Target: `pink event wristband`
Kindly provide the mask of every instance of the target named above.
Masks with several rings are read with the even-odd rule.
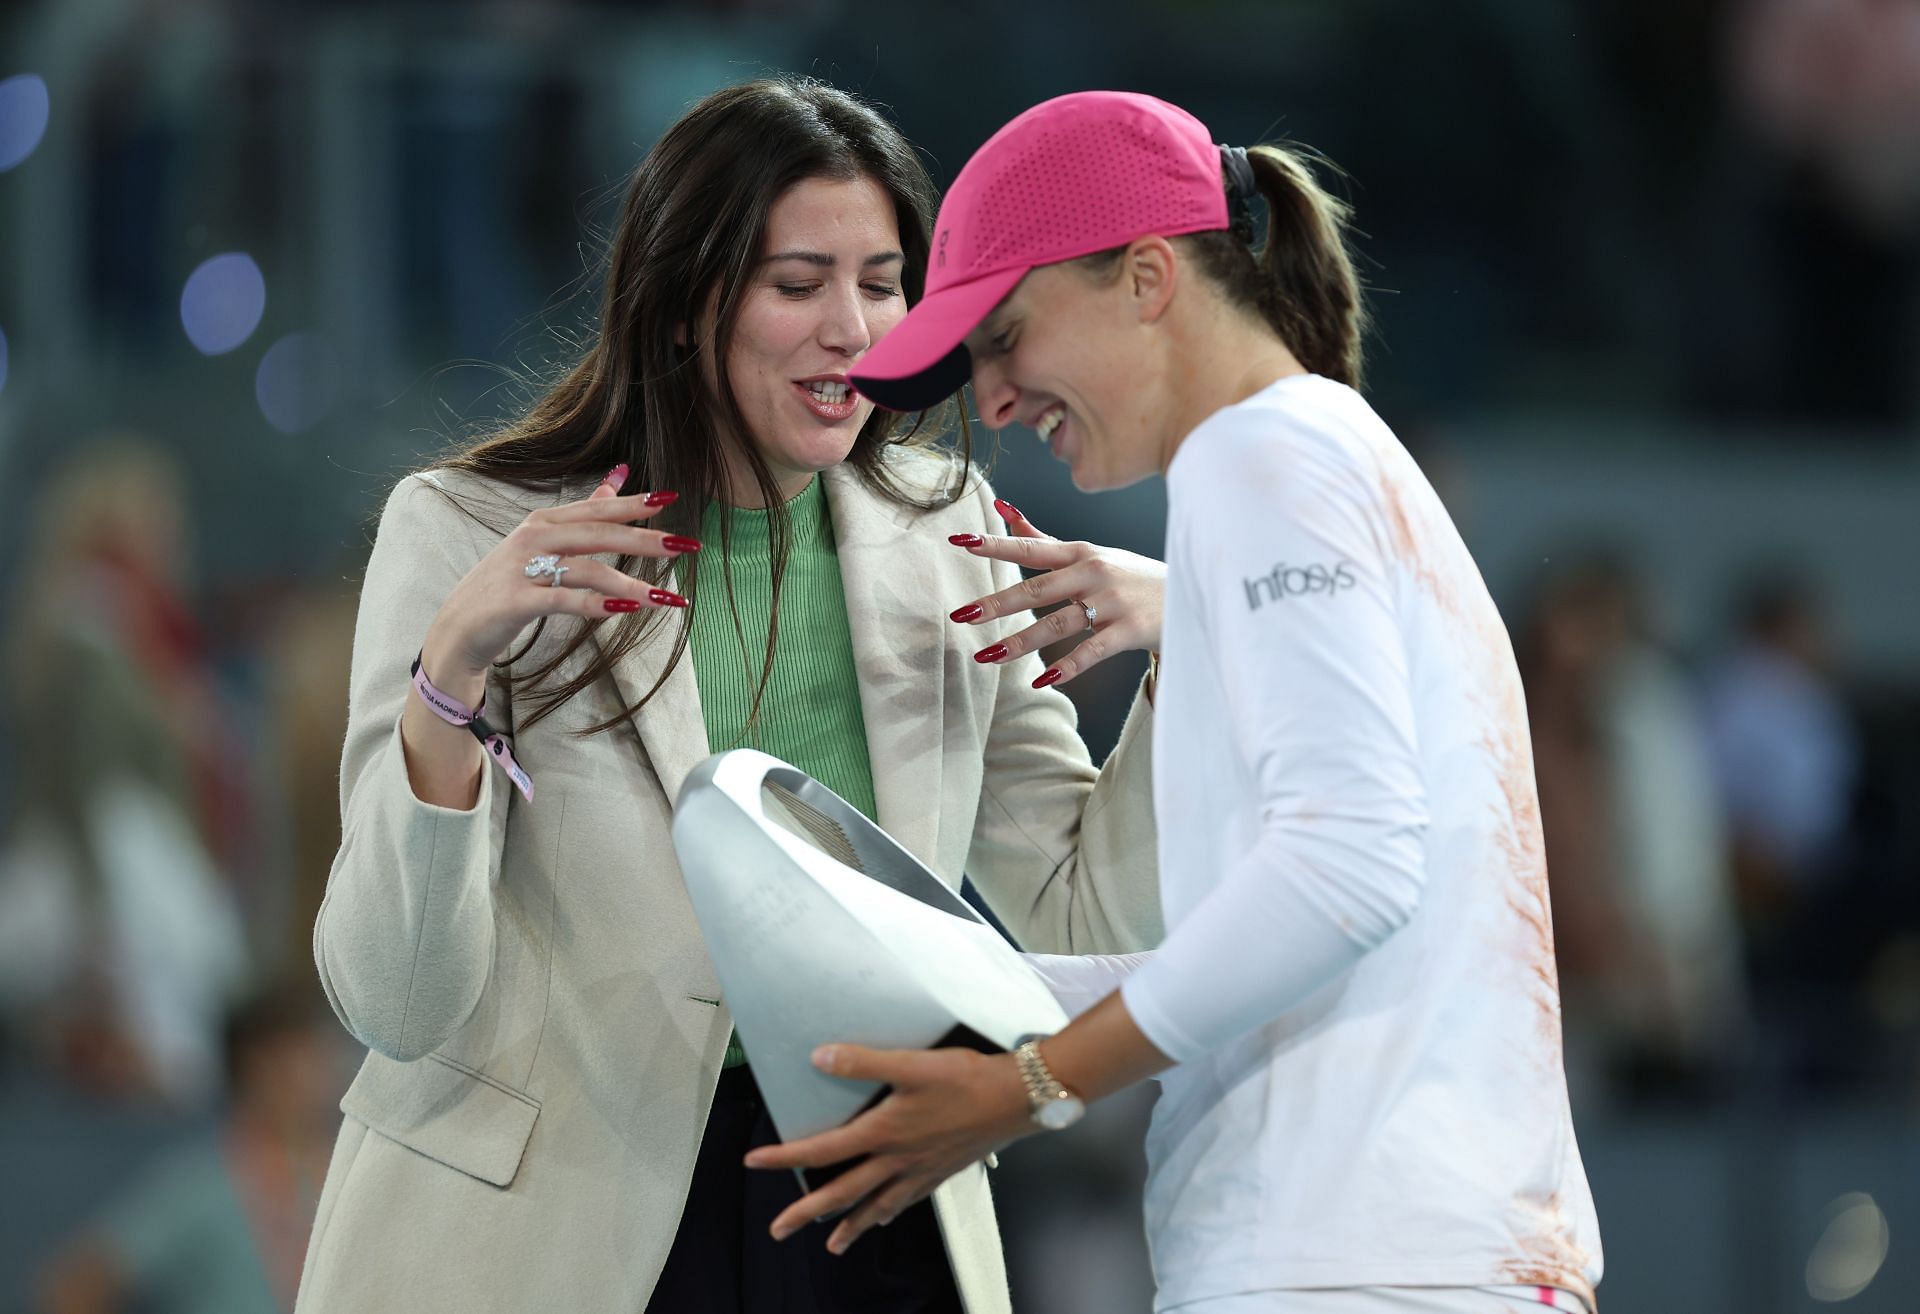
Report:
[[[445,722],[468,729],[509,776],[525,798],[531,802],[534,784],[527,772],[519,766],[503,734],[497,731],[483,718],[484,694],[479,708],[472,708],[437,689],[424,672],[421,656],[417,654],[411,669],[413,687],[425,704]]]

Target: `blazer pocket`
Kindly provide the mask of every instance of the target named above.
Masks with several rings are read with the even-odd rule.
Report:
[[[404,1063],[371,1052],[340,1104],[341,1111],[383,1136],[455,1170],[498,1187],[508,1187],[514,1180],[540,1109],[539,1102],[476,1071],[434,1053],[413,1063]]]

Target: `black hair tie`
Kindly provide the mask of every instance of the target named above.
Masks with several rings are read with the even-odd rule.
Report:
[[[1229,209],[1229,228],[1242,242],[1250,246],[1254,241],[1252,202],[1258,194],[1258,185],[1246,148],[1224,145],[1219,147]]]

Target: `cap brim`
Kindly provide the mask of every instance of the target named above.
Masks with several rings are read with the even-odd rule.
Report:
[[[911,413],[934,406],[956,393],[971,377],[971,358],[963,340],[1029,272],[1023,267],[1001,271],[927,295],[878,344],[871,348],[848,375],[858,392],[886,410]]]

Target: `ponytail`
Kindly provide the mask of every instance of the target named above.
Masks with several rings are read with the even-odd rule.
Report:
[[[1276,145],[1258,145],[1246,151],[1258,189],[1268,208],[1266,239],[1255,254],[1260,276],[1252,290],[1258,308],[1306,369],[1358,389],[1362,380],[1362,342],[1367,326],[1360,286],[1346,240],[1352,208],[1317,184],[1304,153]]]
[[[1351,207],[1322,188],[1313,177],[1305,151],[1274,145],[1262,145],[1231,153],[1245,160],[1235,164],[1223,147],[1223,167],[1241,175],[1227,180],[1234,223],[1230,229],[1201,231],[1173,239],[1193,254],[1200,269],[1231,303],[1263,319],[1306,369],[1358,389],[1362,382],[1362,346],[1368,323],[1346,238]],[[1256,248],[1247,195],[1250,174],[1251,190],[1267,203],[1268,219],[1264,238]]]

